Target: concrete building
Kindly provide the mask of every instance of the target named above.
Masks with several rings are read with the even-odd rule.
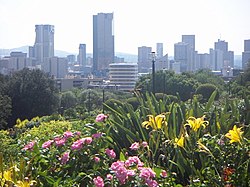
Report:
[[[151,71],[152,65],[152,59],[151,55],[152,49],[151,47],[143,46],[142,47],[138,47],[138,72],[141,73],[149,73]]]
[[[46,58],[50,58],[54,56],[54,26],[52,25],[35,25],[35,30],[36,34],[35,43],[33,47],[29,48],[29,57],[34,57],[36,60],[38,64],[42,64]]]
[[[79,52],[78,56],[79,60],[79,65],[85,67],[87,65],[86,56],[86,44],[80,44],[79,47]]]
[[[51,74],[49,75],[55,78],[65,78],[68,72],[67,67],[68,67],[67,63],[68,64],[67,58],[53,57],[49,58],[46,58],[44,63],[42,65],[42,70],[45,72]]]
[[[174,59],[176,62],[180,62],[180,71],[183,72],[192,71],[191,66],[192,53],[193,51],[189,44],[184,42],[180,42],[175,44],[174,45]]]
[[[230,67],[234,68],[234,52],[232,51],[228,51],[228,42],[226,42],[223,40],[218,39],[218,41],[214,43],[214,50],[219,51],[221,51],[223,55],[223,64],[222,62],[221,67],[216,67],[219,69]],[[221,63],[216,63],[219,64]]]
[[[182,42],[188,43],[194,52],[195,50],[195,35],[182,35]]]
[[[22,68],[27,68],[32,66],[32,62],[30,58],[27,58],[27,53],[19,52],[11,52],[10,55],[9,63],[8,68],[11,72],[14,71],[18,71],[24,69]]]
[[[109,65],[109,75],[110,85],[115,85],[119,90],[130,91],[134,90],[136,83],[138,79],[138,65],[135,63],[113,63]]]
[[[162,58],[163,56],[163,43],[157,43],[156,46],[156,58]]]
[[[223,58],[223,51],[219,50],[215,50],[211,48],[210,51],[209,55],[210,57],[210,67],[212,68],[209,68],[213,71],[221,71],[223,66],[224,61]]]
[[[165,70],[170,69],[168,58],[168,54],[165,55],[160,58],[158,58],[160,57],[156,58],[155,65],[155,71],[157,71],[165,69]]]
[[[250,60],[250,39],[246,40],[244,40],[244,52],[242,52],[242,67],[243,71],[245,68],[246,70],[247,64]]]
[[[98,76],[106,76],[107,71],[110,64],[114,62],[114,44],[113,23],[113,13],[98,13],[97,15],[93,15],[93,73]]]

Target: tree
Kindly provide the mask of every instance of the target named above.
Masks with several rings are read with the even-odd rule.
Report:
[[[8,85],[8,94],[12,101],[12,115],[9,121],[9,126],[14,125],[17,118],[24,119],[30,119],[36,116],[40,116],[49,115],[56,111],[57,111],[59,103],[58,90],[55,85],[55,81],[53,80],[46,74],[40,70],[36,69],[37,70],[30,70],[26,68],[22,70],[15,73],[9,78]]]
[[[0,93],[0,129],[5,129],[7,126],[8,121],[7,123],[7,121],[9,117],[11,114],[11,101],[10,97],[9,97],[6,95],[1,95]]]
[[[208,101],[208,100],[213,92],[217,89],[216,86],[213,85],[213,84],[205,83],[207,84],[203,84],[198,87],[196,91],[196,94],[198,94],[202,95],[202,99],[204,102]],[[218,99],[218,95],[219,96],[217,93],[216,99]]]
[[[73,107],[77,104],[77,99],[75,95],[74,95],[72,91],[68,91],[63,93],[62,92],[61,103],[61,107],[63,107],[63,109],[67,109]]]

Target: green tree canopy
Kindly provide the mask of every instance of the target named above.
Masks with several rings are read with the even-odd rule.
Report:
[[[24,119],[30,119],[36,116],[42,116],[49,115],[56,111],[57,111],[59,103],[58,90],[55,85],[55,81],[50,78],[50,77],[40,70],[36,69],[37,70],[30,70],[26,68],[22,70],[17,72],[10,76],[8,83],[8,95],[12,101],[12,115],[9,121],[9,125],[14,125],[17,118]]]

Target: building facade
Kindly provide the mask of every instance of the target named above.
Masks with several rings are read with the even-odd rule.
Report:
[[[80,44],[79,47],[79,52],[78,56],[79,60],[78,58],[79,62],[79,65],[85,67],[87,65],[86,56],[86,44]]]
[[[139,73],[149,73],[151,71],[152,65],[152,57],[151,52],[152,54],[152,49],[151,47],[143,46],[142,47],[138,47],[138,69]]]
[[[109,75],[110,85],[113,85],[120,90],[129,91],[130,91],[134,90],[136,83],[138,79],[138,65],[135,63],[113,63],[109,65]]]
[[[244,52],[242,52],[242,69],[246,69],[247,65],[247,64],[250,60],[250,39],[246,40],[244,40]]]
[[[99,75],[105,76],[109,66],[109,64],[114,62],[114,44],[113,23],[113,13],[98,13],[97,15],[93,15],[93,73],[98,76]]]
[[[35,25],[35,33],[36,31],[35,43],[33,47],[34,48],[29,48],[29,57],[31,57],[35,58],[38,64],[42,64],[46,58],[50,58],[54,56],[54,26],[52,25]]]

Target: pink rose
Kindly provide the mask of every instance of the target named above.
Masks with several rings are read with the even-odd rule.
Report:
[[[97,163],[100,162],[100,158],[98,157],[94,157],[94,161]]]
[[[66,139],[74,136],[72,132],[68,131],[64,132],[63,136],[66,138]]]

